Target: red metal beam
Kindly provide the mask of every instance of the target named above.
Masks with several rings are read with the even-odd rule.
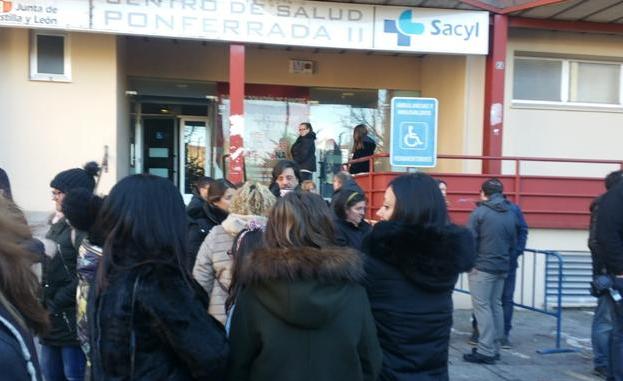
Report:
[[[515,12],[522,11],[538,7],[544,6],[551,5],[567,1],[568,0],[535,0],[537,1],[532,1],[524,4],[503,8],[499,13],[503,14],[507,14]]]
[[[485,103],[483,133],[483,156],[502,156],[502,147],[504,107],[504,89],[505,77],[506,55],[508,35],[508,16],[497,14],[493,16],[493,23],[490,35],[491,37],[491,48],[486,61]],[[485,161],[483,164],[483,173],[490,174],[497,174],[501,173],[501,163]]]
[[[514,28],[538,29],[577,32],[609,33],[614,34],[623,34],[623,24],[609,23],[601,23],[582,21],[565,21],[527,18],[519,17],[509,17],[509,27]]]
[[[563,2],[568,0],[536,0],[528,2],[523,4],[507,7],[500,8],[478,0],[460,0],[461,2],[474,7],[489,11],[493,13],[500,14],[509,14],[509,13],[521,11],[537,7],[550,5]]]
[[[245,73],[245,49],[244,45],[231,44],[230,49],[229,82],[230,98],[230,126],[229,149],[229,170],[227,174],[228,179],[234,183],[238,183],[244,181],[244,174],[243,139],[242,135],[244,127],[244,95]]]
[[[459,1],[468,5],[495,13],[499,12],[502,9],[493,6],[491,5],[478,0],[461,0]]]

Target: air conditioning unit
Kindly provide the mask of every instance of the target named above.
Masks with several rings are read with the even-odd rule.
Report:
[[[314,74],[315,70],[315,62],[308,60],[301,60],[293,59],[289,61],[289,72],[293,74],[305,74],[310,75]]]

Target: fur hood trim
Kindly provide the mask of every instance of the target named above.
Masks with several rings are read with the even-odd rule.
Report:
[[[468,271],[473,267],[476,255],[474,238],[470,231],[465,228],[451,224],[439,229],[406,224],[394,221],[378,222],[374,227],[372,232],[364,242],[364,251],[373,257],[388,263],[396,267],[411,281],[429,289],[443,289],[454,285],[459,273]]]
[[[251,284],[266,281],[276,280],[281,281],[300,281],[315,280],[323,282],[338,282],[342,281],[359,282],[363,279],[364,273],[362,257],[356,251],[347,248],[331,247],[320,249],[308,247],[300,248],[274,249],[265,248],[254,251],[244,263],[241,273],[241,279],[244,284]]]

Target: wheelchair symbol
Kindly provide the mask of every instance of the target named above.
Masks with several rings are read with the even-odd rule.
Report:
[[[417,123],[409,122],[405,123],[401,126],[401,131],[402,139],[400,143],[401,148],[406,149],[414,149],[419,150],[426,149],[427,144],[426,143],[427,138],[426,123]]]
[[[403,141],[404,145],[410,148],[416,148],[419,146],[424,144],[420,138],[418,134],[413,131],[414,127],[415,126],[408,126],[408,131],[405,135],[403,139]]]

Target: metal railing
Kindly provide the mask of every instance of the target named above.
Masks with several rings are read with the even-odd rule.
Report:
[[[562,300],[564,259],[557,251],[526,249],[523,255],[519,259],[519,265],[517,269],[516,287],[513,304],[516,307],[553,317],[556,321],[555,348],[536,350],[540,354],[548,354],[577,352],[576,349],[565,348],[561,347],[562,329]],[[549,303],[546,293],[548,281],[552,283],[552,279],[548,279],[547,263],[557,268],[555,280],[553,282],[557,285],[554,304]],[[455,288],[456,292],[471,294],[467,286],[467,274],[461,274]],[[540,285],[543,289],[542,293],[536,292]]]
[[[610,171],[623,168],[623,161],[616,160],[568,159],[563,158],[503,157],[464,155],[438,155],[439,161],[461,162],[502,163],[508,163],[507,172],[495,174],[470,171],[433,171],[427,173],[449,182],[448,197],[450,201],[449,210],[455,220],[464,222],[473,208],[473,202],[479,199],[479,185],[490,176],[496,176],[504,183],[505,193],[511,201],[520,206],[532,227],[584,229],[588,226],[590,202],[603,191],[603,178]],[[380,159],[386,160],[390,157],[386,152],[348,162],[347,164],[363,162],[369,162],[370,172],[356,175],[357,180],[364,190],[370,203],[368,218],[372,216],[378,207],[388,181],[402,172],[378,171],[374,163]],[[536,172],[525,168],[529,163],[555,165],[563,165],[558,173],[549,168],[547,175],[531,174]],[[565,176],[564,172],[578,172],[575,168],[568,165],[579,166],[590,166],[583,169],[590,169],[590,175],[582,178],[577,175]],[[541,166],[537,168],[539,172],[547,167]]]

